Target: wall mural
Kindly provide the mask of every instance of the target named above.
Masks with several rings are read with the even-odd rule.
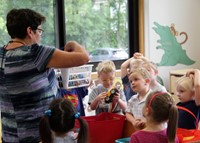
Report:
[[[172,23],[170,27],[168,26],[163,26],[159,24],[156,22],[154,22],[154,25],[153,30],[159,35],[160,39],[156,42],[160,44],[155,48],[164,50],[164,53],[162,57],[160,63],[159,61],[158,66],[174,66],[178,64],[191,65],[195,63],[195,61],[194,61],[187,56],[186,52],[187,51],[182,48],[182,45],[186,43],[188,39],[188,36],[186,32],[180,32],[180,33],[175,29],[175,25]],[[185,38],[183,41],[179,42],[177,40],[176,36],[184,36]]]

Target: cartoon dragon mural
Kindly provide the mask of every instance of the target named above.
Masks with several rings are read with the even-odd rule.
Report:
[[[187,56],[186,52],[187,51],[182,48],[182,44],[184,44],[188,39],[187,33],[183,32],[182,32],[179,34],[178,31],[175,30],[175,25],[171,23],[171,27],[167,26],[163,26],[159,24],[156,22],[154,22],[155,27],[154,25],[153,29],[160,37],[160,39],[156,41],[161,45],[159,45],[155,48],[164,50],[164,54],[161,59],[161,60],[158,64],[158,66],[174,66],[178,64],[191,65],[195,63],[196,62],[192,60]],[[185,35],[185,39],[183,42],[179,43],[176,38],[177,35]]]

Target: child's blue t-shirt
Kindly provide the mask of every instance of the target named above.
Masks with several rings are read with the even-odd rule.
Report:
[[[88,95],[88,89],[85,87],[81,87],[77,88],[73,88],[69,90],[62,88],[60,88],[61,96],[63,97],[68,96],[72,96],[74,99],[72,100],[71,99],[72,103],[76,102],[77,101],[73,101],[73,100],[77,100],[78,103],[76,107],[77,111],[79,112],[81,116],[85,116],[85,112],[83,103],[82,99],[87,95]],[[79,99],[75,99],[77,96],[78,98]]]

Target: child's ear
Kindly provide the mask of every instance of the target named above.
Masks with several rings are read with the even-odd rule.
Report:
[[[193,89],[192,93],[192,97],[195,101],[195,91]]]
[[[158,70],[155,70],[155,75],[158,75]]]
[[[149,108],[148,107],[144,107],[143,111],[144,117],[148,116],[150,113]]]
[[[151,81],[150,78],[146,78],[145,80],[147,84],[148,82],[148,85]]]
[[[97,73],[97,77],[100,78],[100,73]]]

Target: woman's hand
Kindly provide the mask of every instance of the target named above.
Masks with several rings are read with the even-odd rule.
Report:
[[[75,52],[80,51],[80,48],[84,48],[82,46],[75,41],[69,41],[69,43],[68,41],[64,47],[64,51],[71,52]]]

